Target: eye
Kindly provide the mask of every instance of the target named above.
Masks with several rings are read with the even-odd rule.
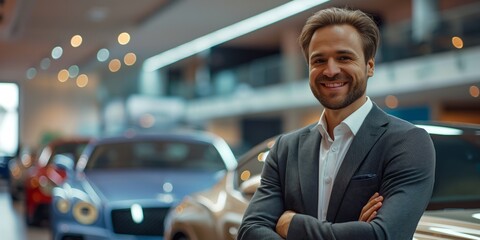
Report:
[[[326,62],[326,60],[321,58],[317,58],[312,60],[312,64],[321,64]]]
[[[341,56],[337,59],[340,61],[348,61],[352,60],[352,58],[348,56]]]

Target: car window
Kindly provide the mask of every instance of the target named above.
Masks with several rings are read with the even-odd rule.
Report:
[[[266,146],[265,148],[248,157],[247,159],[242,161],[239,165],[236,170],[235,177],[236,177],[235,186],[238,189],[241,184],[246,181],[252,178],[261,174],[264,164],[264,162],[269,153],[270,148]]]
[[[216,149],[212,144],[198,142],[152,141],[143,141],[141,142],[115,143],[109,144],[103,144],[96,147],[86,165],[86,170],[99,169],[132,169],[147,168],[175,168],[186,169],[209,170],[221,170],[225,169],[225,165],[220,155]]]
[[[434,189],[429,209],[458,208],[480,207],[480,135],[432,135],[436,151],[436,172]]]

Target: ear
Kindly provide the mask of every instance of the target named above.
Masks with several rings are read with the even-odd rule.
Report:
[[[375,74],[374,73],[375,62],[373,58],[372,58],[368,60],[367,63],[367,73],[369,77],[371,77]]]

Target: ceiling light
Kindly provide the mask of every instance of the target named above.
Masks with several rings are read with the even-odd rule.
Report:
[[[109,57],[109,53],[110,54],[108,49],[103,48],[101,49],[97,52],[97,60],[101,62],[102,62],[106,61]]]
[[[51,53],[52,58],[54,59],[58,59],[62,56],[63,52],[63,51],[62,47],[58,46],[57,46],[54,48],[53,49]]]
[[[299,13],[328,1],[329,0],[295,0],[282,5],[257,15],[241,21],[186,43],[146,59],[143,65],[144,71],[154,71],[168,65],[203,51],[212,47],[223,43],[264,27]]]
[[[37,72],[36,68],[32,67],[28,69],[26,73],[27,78],[30,80],[34,78],[36,76]]]
[[[72,37],[71,40],[71,46],[74,47],[79,47],[82,43],[83,40],[81,36],[80,35],[76,35]]]
[[[128,44],[130,40],[130,35],[126,32],[122,32],[124,33],[119,34],[118,39],[119,44],[124,45]]]
[[[77,86],[81,88],[85,87],[88,83],[88,76],[86,74],[82,74],[77,77],[76,82]]]

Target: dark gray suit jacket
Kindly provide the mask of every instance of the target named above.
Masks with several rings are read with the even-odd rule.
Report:
[[[283,212],[290,209],[296,213],[289,227],[287,239],[323,239],[334,240],[353,239],[357,240],[380,239],[395,239],[404,240],[411,239],[417,224],[430,199],[434,183],[435,153],[431,139],[426,131],[407,122],[386,114],[374,104],[372,109],[354,138],[335,179],[327,212],[327,221],[317,220],[318,197],[319,151],[321,136],[317,128],[313,125],[279,137],[266,160],[262,175],[261,183],[247,209],[237,238],[250,240],[281,239],[275,232],[276,223]],[[379,192],[385,198],[376,218],[370,223],[358,221],[361,210],[375,192]]]

